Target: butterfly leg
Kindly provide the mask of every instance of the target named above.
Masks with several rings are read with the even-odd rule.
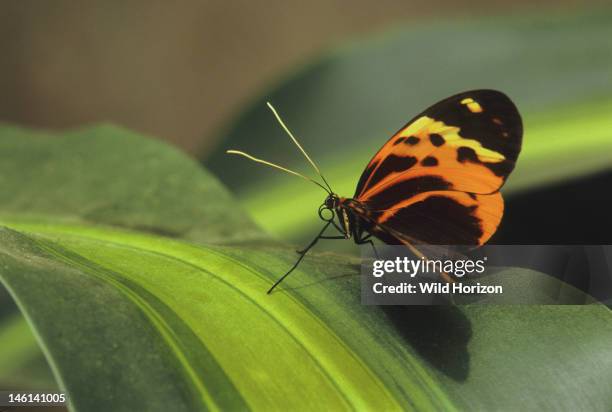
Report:
[[[333,225],[338,231],[339,232],[343,235],[341,238],[346,238],[346,235],[343,229],[332,219],[331,221],[330,221]]]
[[[343,235],[331,236],[322,236],[321,233],[323,233],[322,231],[316,239],[316,240],[321,239],[328,239],[333,240],[342,239],[346,239],[346,236],[342,233],[344,233],[340,227],[339,228],[338,224],[332,219],[328,221],[328,225],[326,225],[326,227],[330,224],[331,224]],[[311,246],[310,245],[302,250],[298,250],[295,252],[301,255],[305,254]]]
[[[332,240],[345,239],[345,236],[341,236],[339,235],[337,236],[319,236],[317,239],[317,240],[322,239]],[[296,253],[303,255],[308,252],[308,251],[311,246],[309,244],[309,246],[301,250],[297,250]]]
[[[367,236],[361,239],[355,238],[355,243],[358,245],[370,244],[377,259],[379,258],[379,255],[375,246],[372,240],[371,239],[372,235],[368,234]]]
[[[275,282],[267,292],[267,294],[270,294],[276,286],[277,286],[290,274],[294,271],[305,256],[308,251],[316,244],[319,239],[324,238],[323,234],[332,222],[327,222],[319,233],[302,251],[298,252],[300,256],[292,267],[281,277]]]

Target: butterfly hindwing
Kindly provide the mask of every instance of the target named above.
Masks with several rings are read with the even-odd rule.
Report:
[[[505,94],[491,90],[476,90],[452,96],[428,108],[396,133],[371,160],[361,177],[354,198],[365,205],[370,214],[369,218],[383,227],[387,227],[423,242],[442,244],[482,244],[495,232],[503,213],[503,200],[498,191],[513,168],[520,151],[522,135],[522,123],[517,108]]]
[[[502,218],[504,206],[503,199],[499,192],[487,195],[479,195],[462,192],[442,191],[435,191],[422,193],[412,198],[408,204],[382,211],[369,211],[364,215],[363,209],[355,212],[365,224],[363,229],[368,231],[387,243],[397,244],[398,240],[405,239],[409,240],[413,243],[456,245],[477,245],[485,243],[495,232]]]

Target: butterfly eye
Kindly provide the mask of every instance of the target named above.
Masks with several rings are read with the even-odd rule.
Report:
[[[334,209],[337,207],[338,203],[338,199],[335,195],[331,195],[327,197],[324,204],[328,209]]]
[[[328,222],[333,220],[335,214],[332,208],[328,207],[326,202],[325,204],[321,205],[318,211],[319,217],[323,220]]]

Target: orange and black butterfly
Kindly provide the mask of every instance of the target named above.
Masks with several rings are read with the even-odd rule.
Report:
[[[311,181],[324,189],[329,194],[319,209],[319,216],[326,222],[321,231],[306,248],[298,252],[300,256],[292,268],[270,288],[269,293],[296,268],[308,251],[321,239],[353,239],[357,244],[372,243],[373,236],[388,244],[406,245],[414,254],[421,255],[414,245],[423,244],[463,245],[477,246],[485,243],[495,232],[502,218],[504,205],[500,189],[513,169],[521,149],[522,133],[522,121],[516,106],[505,94],[494,90],[475,90],[454,95],[435,104],[416,116],[390,138],[372,158],[361,175],[353,197],[349,198],[338,196],[332,189],[318,168],[284,124],[272,106],[269,106],[283,127],[321,177],[321,183],[288,169],[235,150],[227,152],[241,155]],[[327,237],[325,232],[331,225],[341,234]]]

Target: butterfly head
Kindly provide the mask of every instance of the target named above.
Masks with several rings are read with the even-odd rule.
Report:
[[[346,208],[347,199],[341,198],[332,192],[327,197],[319,209],[319,215],[321,219],[328,222],[332,222],[336,216],[338,217],[340,224],[337,228],[342,231],[346,239],[351,237],[352,230],[351,229],[351,221],[348,210]]]
[[[341,202],[338,196],[332,192],[326,198],[319,208],[318,214],[321,219],[325,221],[331,221],[335,216],[336,212],[339,207]]]
[[[340,199],[336,194],[332,193],[330,193],[325,200],[324,204],[325,208],[332,210],[334,210],[338,207],[340,203]]]

